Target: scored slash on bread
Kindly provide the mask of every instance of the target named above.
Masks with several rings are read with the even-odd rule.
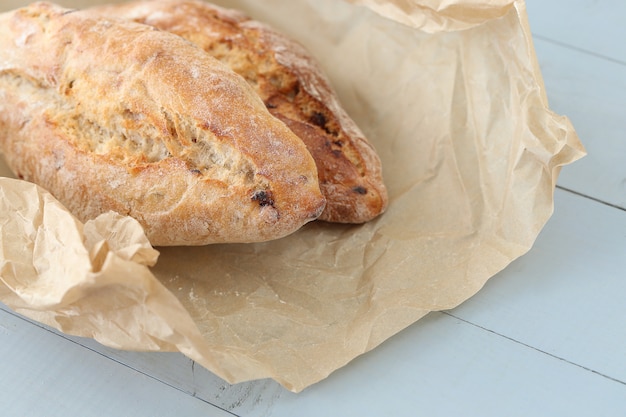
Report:
[[[145,25],[119,19],[96,17],[88,12],[68,10],[49,3],[37,3],[30,6],[0,15],[0,149],[15,175],[45,187],[83,221],[110,210],[133,216],[143,225],[152,245],[200,245],[212,243],[265,241],[287,235],[320,215],[326,202],[319,189],[315,162],[301,140],[271,114],[249,85],[226,66],[179,36]]]
[[[387,192],[382,177],[380,160],[373,147],[341,106],[327,79],[310,54],[299,44],[266,25],[251,19],[239,11],[219,7],[202,1],[186,0],[170,0],[152,1],[140,0],[135,2],[98,6],[90,10],[94,13],[132,20],[174,33],[192,42],[227,65],[246,80],[256,91],[274,116],[281,120],[303,140],[317,164],[320,186],[327,201],[326,208],[320,216],[321,220],[344,223],[360,223],[369,221],[383,212],[388,204]]]

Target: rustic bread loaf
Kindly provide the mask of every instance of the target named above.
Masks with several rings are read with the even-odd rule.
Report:
[[[300,139],[267,111],[266,107],[245,81],[221,63],[179,36],[134,22],[96,17],[85,12],[68,10],[48,3],[39,3],[0,15],[0,149],[17,176],[39,184],[50,191],[83,221],[110,210],[134,217],[143,225],[153,245],[201,245],[210,243],[263,241],[287,235],[318,216],[326,203],[319,189],[315,163]]]
[[[201,1],[185,0],[141,1],[101,6],[91,9],[96,13],[128,19],[154,26],[186,38],[226,64],[248,81],[263,100],[271,113],[292,129],[305,143],[316,161],[321,189],[327,200],[327,205],[319,219],[333,222],[360,223],[370,220],[384,211],[387,204],[387,193],[382,177],[380,160],[372,146],[341,106],[327,79],[309,53],[299,44],[266,25],[250,19],[239,11],[221,8]]]

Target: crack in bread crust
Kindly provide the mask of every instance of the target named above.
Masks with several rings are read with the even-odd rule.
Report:
[[[159,162],[167,158],[177,158],[187,162],[189,170],[202,176],[216,180],[225,181],[235,173],[242,178],[247,186],[253,186],[255,173],[254,165],[211,132],[191,124],[179,115],[170,115],[166,109],[161,109],[161,118],[165,121],[166,129],[159,129],[147,119],[145,114],[133,112],[121,103],[118,110],[112,112],[108,124],[99,123],[97,117],[89,112],[87,108],[73,98],[81,94],[79,86],[81,82],[72,80],[67,87],[54,88],[44,86],[16,71],[5,71],[0,73],[0,89],[20,91],[35,103],[46,103],[45,113],[48,123],[53,124],[73,146],[82,151],[109,158],[131,169],[136,166]]]

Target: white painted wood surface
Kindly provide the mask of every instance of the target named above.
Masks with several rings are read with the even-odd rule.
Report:
[[[561,0],[528,0],[527,6],[531,28],[551,107],[556,113],[569,116],[588,151],[588,156],[563,171],[558,183],[563,187],[626,209],[626,41],[626,2],[619,0],[579,0],[572,2]]]
[[[487,283],[479,294],[450,312],[434,313],[300,394],[289,393],[272,381],[258,381],[230,386],[180,354],[159,354],[115,351],[88,339],[69,337],[18,316],[0,304],[0,416],[11,416],[291,416],[626,416],[626,103],[626,3],[622,1],[592,0],[528,0],[528,9],[536,47],[552,109],[570,117],[590,155],[563,170],[555,197],[555,213],[540,235],[533,249]]]

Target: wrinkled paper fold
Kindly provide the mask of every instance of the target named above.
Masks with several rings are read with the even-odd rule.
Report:
[[[432,311],[453,308],[475,294],[487,280],[529,249],[552,212],[554,187],[560,168],[583,156],[584,150],[569,120],[550,111],[533,49],[523,1],[437,0],[394,1],[338,0],[234,0],[215,3],[242,9],[300,40],[318,59],[330,77],[344,105],[371,140],[381,157],[390,197],[389,211],[374,221],[358,226],[311,223],[289,237],[266,243],[152,249],[136,221],[110,212],[82,225],[43,189],[23,181],[0,178],[0,300],[17,312],[71,334],[92,337],[106,345],[129,350],[180,351],[231,383],[269,377],[296,392],[318,381]],[[99,1],[77,1],[66,5],[91,6]],[[0,175],[11,176],[4,162],[0,162]],[[27,3],[10,1],[10,7]]]

